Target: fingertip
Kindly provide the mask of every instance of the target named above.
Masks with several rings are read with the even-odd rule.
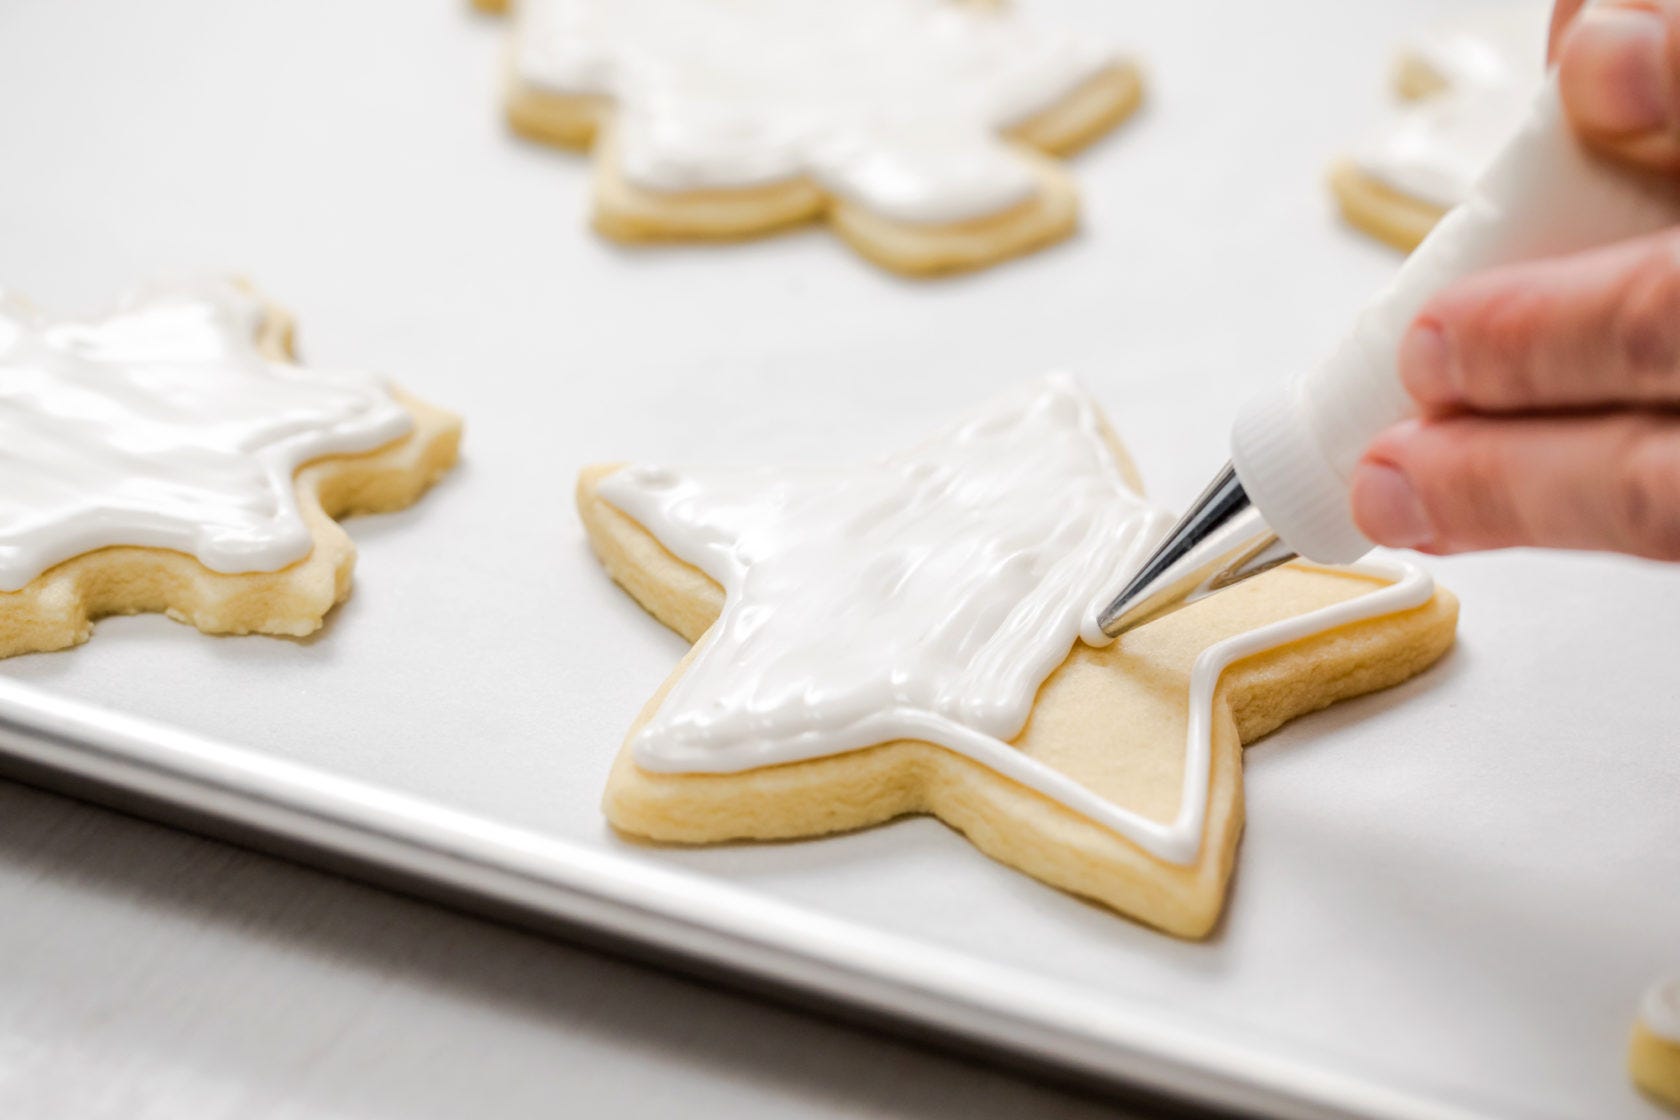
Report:
[[[1362,532],[1375,543],[1391,547],[1420,549],[1429,547],[1434,540],[1434,531],[1418,490],[1406,473],[1393,463],[1368,457],[1356,467],[1351,484],[1351,497],[1355,521]]]
[[[1668,73],[1667,24],[1662,13],[1648,6],[1604,4],[1586,8],[1564,34],[1559,54],[1560,92],[1572,122],[1586,136],[1612,141],[1633,139],[1670,130],[1672,98]]]
[[[1366,461],[1385,462],[1392,464],[1401,462],[1422,427],[1422,421],[1411,419],[1391,426],[1378,434],[1369,445],[1365,455]]]
[[[1558,0],[1553,9],[1548,36],[1546,58],[1547,63],[1555,62],[1564,34],[1584,4],[1586,0]]]
[[[1434,317],[1423,316],[1413,323],[1401,340],[1398,356],[1398,366],[1402,383],[1408,392],[1426,412],[1447,411],[1460,405],[1463,394],[1463,384],[1455,365],[1447,331],[1443,323]]]

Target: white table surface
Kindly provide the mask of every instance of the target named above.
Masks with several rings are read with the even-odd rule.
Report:
[[[211,641],[158,618],[109,620],[85,650],[14,660],[1,672],[582,842],[614,846],[593,805],[621,730],[681,650],[594,569],[566,506],[575,467],[608,458],[832,460],[909,441],[984,395],[1051,367],[1075,369],[1113,413],[1155,493],[1181,506],[1220,460],[1231,412],[1259,384],[1312,361],[1397,258],[1336,226],[1321,179],[1325,163],[1377,114],[1391,44],[1449,2],[1295,0],[1243,5],[1037,0],[1045,18],[1088,19],[1135,46],[1152,69],[1151,102],[1139,118],[1077,160],[1087,231],[1072,244],[979,276],[926,285],[885,278],[816,229],[743,247],[624,252],[583,230],[587,161],[509,139],[495,108],[500,28],[451,0],[230,4],[209,0],[5,0],[0,12],[0,279],[51,307],[93,309],[130,283],[173,269],[236,269],[299,311],[307,357],[376,367],[469,417],[466,465],[412,512],[353,525],[363,555],[355,597],[312,642]],[[1420,681],[1290,728],[1248,755],[1249,822],[1226,926],[1207,946],[1173,943],[986,862],[937,824],[918,820],[818,843],[638,854],[804,905],[1081,983],[1219,1035],[1478,1107],[1527,1115],[1647,1115],[1620,1076],[1620,1043],[1641,984],[1680,959],[1680,844],[1674,844],[1680,699],[1662,686],[1680,634],[1680,573],[1625,562],[1513,555],[1439,565],[1466,605],[1460,650]],[[9,948],[2,961],[6,1087],[48,1112],[186,1085],[208,1113],[247,1093],[277,1109],[396,1113],[495,1092],[540,1105],[553,1069],[587,1070],[627,1101],[675,1076],[678,1095],[749,1113],[808,1095],[844,1112],[892,1108],[878,1069],[926,1060],[770,1012],[738,1009],[742,1030],[691,1026],[685,1006],[743,1006],[581,955],[19,791],[0,828]],[[975,1082],[961,1066],[944,1080],[973,1107],[1036,1090]],[[623,1006],[668,1001],[672,1011],[613,1018]]]

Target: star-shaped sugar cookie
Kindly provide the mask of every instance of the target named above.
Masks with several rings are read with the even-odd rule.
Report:
[[[1523,119],[1542,81],[1551,0],[1504,0],[1496,4],[1477,6],[1427,28],[1403,50],[1394,77],[1395,90],[1405,103],[1349,156],[1332,167],[1330,183],[1344,216],[1352,225],[1405,251],[1415,247],[1447,212],[1466,198],[1475,179]]]
[[[1133,469],[1092,402],[1072,379],[1051,376],[993,401],[916,448],[844,469],[596,467],[582,473],[577,501],[592,544],[608,572],[657,617],[696,645],[635,723],[609,777],[603,807],[616,828],[654,840],[686,843],[803,837],[869,826],[909,813],[933,813],[999,861],[1180,936],[1204,937],[1219,918],[1242,820],[1241,745],[1310,710],[1402,681],[1432,663],[1452,642],[1457,604],[1422,573],[1387,561],[1358,572],[1291,565],[1180,611],[1104,647],[1094,616],[1171,518],[1143,502]]]
[[[1629,1052],[1629,1070],[1634,1081],[1641,1089],[1659,1102],[1680,1111],[1680,973],[1653,984],[1644,997],[1632,1033]]]
[[[130,295],[107,315],[85,319],[50,318],[16,295],[0,293],[0,657],[71,646],[88,639],[94,619],[116,613],[161,612],[211,633],[309,634],[348,593],[355,549],[333,517],[400,508],[411,503],[456,461],[460,421],[361,372],[313,370],[293,361],[291,319],[242,285],[222,279],[161,284]]]
[[[1052,156],[1070,153],[1115,125],[1139,103],[1143,87],[1138,68],[1097,39],[1040,27],[1001,4],[968,0],[517,0],[508,68],[507,114],[517,132],[548,143],[598,149],[593,220],[602,233],[623,240],[740,238],[823,217],[864,255],[893,270],[922,274],[978,267],[1049,244],[1073,231],[1078,207],[1074,184]]]

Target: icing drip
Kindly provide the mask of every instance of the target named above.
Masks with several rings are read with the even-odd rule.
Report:
[[[1119,807],[1007,744],[1025,725],[1040,686],[1078,641],[1104,642],[1095,614],[1173,520],[1129,489],[1108,446],[1097,410],[1074,381],[1058,375],[1003,397],[915,449],[854,468],[805,470],[625,468],[603,481],[600,494],[651,532],[667,548],[723,585],[726,605],[688,666],[631,746],[639,766],[669,772],[731,772],[831,755],[901,739],[926,740],[962,754],[1179,864],[1195,861],[1207,812],[1214,693],[1222,670],[1236,660],[1334,627],[1422,605],[1433,592],[1423,572],[1382,559],[1359,569],[1395,582],[1369,594],[1221,642],[1203,652],[1193,668],[1183,798],[1173,822],[1157,822]]]
[[[949,222],[998,212],[1032,197],[1035,179],[998,133],[1051,106],[1115,60],[1112,51],[1082,39],[1034,27],[1014,14],[956,0],[522,0],[517,8],[513,68],[520,82],[561,95],[602,95],[616,102],[614,140],[623,175],[636,184],[666,192],[746,188],[809,175],[829,191],[891,219],[919,223]]]
[[[1448,209],[1463,201],[1485,164],[1518,127],[1542,81],[1550,1],[1522,0],[1469,14],[1432,29],[1405,50],[1406,57],[1426,71],[1442,89],[1402,108],[1384,131],[1354,155],[1355,163],[1365,174],[1405,195]]]
[[[1641,1004],[1640,1021],[1654,1035],[1680,1047],[1680,975],[1674,975],[1652,986],[1647,992]]]
[[[407,434],[413,424],[408,414],[370,374],[313,371],[264,358],[253,343],[264,310],[256,298],[226,282],[166,286],[132,295],[107,316],[85,320],[47,318],[16,295],[0,292],[0,590],[17,591],[57,562],[104,547],[126,545],[182,550],[217,572],[274,571],[308,554],[313,542],[296,506],[293,475],[300,465],[319,456],[367,451]]]

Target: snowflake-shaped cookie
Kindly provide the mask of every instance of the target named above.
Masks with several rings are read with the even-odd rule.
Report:
[[[224,280],[160,285],[131,295],[105,316],[87,319],[49,318],[15,295],[0,293],[0,657],[75,644],[88,636],[93,618],[112,613],[165,612],[209,632],[310,633],[347,593],[355,549],[331,518],[355,511],[398,508],[412,501],[455,460],[458,420],[403,395],[367,373],[312,370],[292,362],[290,320],[244,287]]]
[[[917,273],[976,267],[1041,246],[1072,231],[1078,206],[1072,181],[1045,153],[1069,152],[1124,118],[1142,95],[1138,71],[1104,44],[1038,27],[998,5],[954,0],[521,0],[515,6],[508,114],[516,130],[541,140],[573,146],[598,144],[595,225],[619,239],[740,237],[826,215],[862,253],[893,269]]]
[[[1155,622],[1106,647],[1090,620],[1170,518],[1143,503],[1130,466],[1093,405],[1073,381],[1053,377],[996,400],[913,450],[838,469],[603,467],[583,473],[578,503],[592,543],[611,576],[696,647],[635,723],[609,778],[604,809],[617,828],[653,839],[688,843],[807,836],[864,827],[907,813],[932,812],[1002,862],[1182,936],[1205,936],[1220,914],[1242,819],[1240,745],[1301,713],[1408,678],[1450,645],[1457,607],[1418,570],[1391,566],[1360,573],[1288,566]]]

